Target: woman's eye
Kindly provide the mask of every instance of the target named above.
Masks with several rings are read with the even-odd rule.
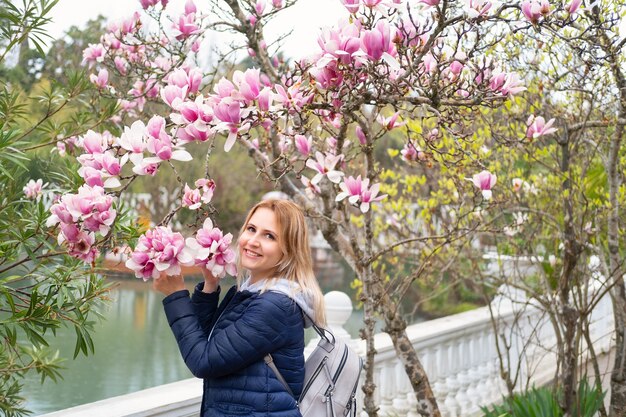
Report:
[[[266,237],[271,240],[275,240],[275,239],[274,235],[268,233],[267,235],[266,233]]]
[[[247,231],[255,233],[253,232],[255,232],[255,228],[252,226],[248,226],[247,229]]]

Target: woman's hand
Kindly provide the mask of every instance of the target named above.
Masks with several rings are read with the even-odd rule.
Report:
[[[202,273],[204,277],[204,286],[202,292],[207,293],[212,293],[216,291],[219,285],[220,279],[215,277],[211,272],[204,267],[201,267]]]
[[[178,275],[167,276],[162,272],[159,277],[153,280],[153,287],[156,291],[160,292],[166,296],[168,296],[173,293],[185,289],[184,280],[182,274]]]

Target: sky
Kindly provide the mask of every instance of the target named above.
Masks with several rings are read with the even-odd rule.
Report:
[[[282,50],[289,56],[296,58],[305,57],[317,51],[317,35],[322,27],[335,25],[340,18],[348,16],[347,12],[339,0],[299,0],[296,5],[281,12],[277,17],[267,28],[268,41],[276,38],[281,33],[293,29],[293,34],[285,42]],[[81,28],[90,19],[96,18],[100,13],[112,21],[121,19],[130,15],[136,10],[141,10],[140,0],[60,0],[56,7],[51,10],[52,21],[48,26],[49,33],[55,38],[62,36],[65,30],[74,24]],[[170,0],[167,9],[171,8],[175,13],[183,10],[184,0]],[[196,4],[201,11],[202,4],[208,4],[208,0],[196,0]],[[266,0],[270,5],[272,0]]]

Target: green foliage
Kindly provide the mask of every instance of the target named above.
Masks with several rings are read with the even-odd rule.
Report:
[[[46,223],[55,193],[76,189],[80,181],[75,163],[51,153],[58,141],[84,133],[87,129],[106,124],[116,110],[116,104],[105,100],[95,100],[91,85],[83,71],[65,71],[64,82],[23,72],[25,61],[44,56],[41,46],[47,35],[44,26],[49,20],[47,14],[58,0],[26,0],[21,4],[0,2],[0,155],[0,413],[6,416],[28,415],[21,393],[23,377],[34,372],[39,375],[42,383],[47,380],[57,381],[61,376],[63,358],[48,346],[48,341],[62,325],[75,329],[76,339],[74,356],[92,353],[95,348],[91,337],[98,315],[93,308],[107,300],[108,289],[102,277],[97,274],[94,268],[66,255],[57,243],[58,230],[49,228]],[[22,190],[28,181],[41,178],[46,184],[43,195],[29,200]],[[107,237],[113,242],[121,235],[133,236],[134,230],[120,222]],[[18,48],[21,65],[8,67],[5,58]],[[37,51],[30,49],[33,44]]]
[[[491,407],[482,407],[483,417],[563,417],[565,414],[559,403],[562,394],[548,387],[533,388],[528,391],[505,399],[502,405],[495,405]],[[586,378],[583,378],[579,383],[573,410],[568,415],[571,417],[594,417],[598,411],[604,399],[605,394],[601,390],[594,386],[590,386]]]

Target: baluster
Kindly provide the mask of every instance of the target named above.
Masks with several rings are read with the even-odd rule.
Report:
[[[467,372],[468,378],[469,380],[466,391],[469,401],[469,405],[466,414],[471,415],[475,414],[479,411],[480,399],[481,394],[478,390],[478,386],[481,381],[480,367],[481,363],[481,355],[482,353],[479,347],[479,344],[481,340],[482,332],[477,333],[479,334],[475,334],[469,339],[468,343],[470,362],[470,366]]]
[[[467,390],[470,384],[471,380],[468,373],[468,370],[471,365],[471,362],[469,352],[469,337],[465,337],[459,341],[457,351],[457,358],[456,358],[458,365],[457,379],[458,387],[457,392],[455,397],[458,404],[458,415],[466,415],[471,405],[471,402],[468,395]]]
[[[409,405],[407,399],[407,393],[410,388],[410,383],[406,374],[403,364],[397,360],[395,368],[395,374],[397,383],[397,387],[396,394],[393,400],[393,407],[395,411],[395,416],[402,417],[406,417],[409,410]]]
[[[458,341],[451,341],[446,350],[446,359],[448,363],[449,370],[448,375],[446,378],[447,395],[444,401],[449,415],[451,417],[459,417],[459,405],[456,399],[457,393],[460,387],[457,377],[458,368],[457,364],[458,356],[457,354],[458,350]]]
[[[394,411],[393,406],[393,400],[396,389],[396,381],[393,362],[389,361],[384,361],[377,368],[379,369],[380,381],[377,385],[377,391],[381,397],[377,402],[380,408],[379,412],[381,416],[385,416],[392,415]]]
[[[491,404],[493,400],[491,396],[491,390],[489,378],[491,373],[489,367],[489,363],[492,359],[489,345],[490,333],[493,329],[489,328],[480,333],[477,350],[480,358],[480,364],[477,370],[479,380],[476,385],[477,397],[477,405],[479,406]]]

